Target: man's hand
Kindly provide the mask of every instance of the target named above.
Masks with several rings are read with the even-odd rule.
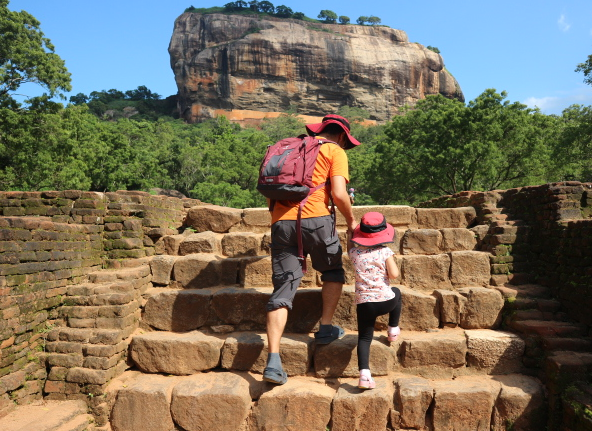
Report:
[[[349,230],[352,231],[356,228],[358,224],[354,217],[349,195],[347,191],[347,184],[346,179],[342,176],[333,176],[331,179],[331,192],[333,200],[338,209],[345,219]]]

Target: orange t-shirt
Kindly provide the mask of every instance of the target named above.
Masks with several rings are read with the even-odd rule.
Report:
[[[312,180],[313,185],[316,186],[326,181],[334,176],[343,176],[349,183],[349,173],[347,156],[344,150],[339,145],[328,142],[321,145],[313,173]],[[331,214],[328,208],[329,202],[329,195],[326,187],[322,187],[311,195],[303,208],[301,218],[308,218],[324,216]],[[272,224],[279,220],[297,220],[299,202],[283,201],[277,201],[274,206],[272,217]],[[317,136],[318,139],[324,139],[318,136]]]

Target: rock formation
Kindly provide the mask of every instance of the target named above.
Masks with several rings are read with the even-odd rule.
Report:
[[[240,112],[244,115],[265,112],[283,112],[294,107],[299,114],[320,116],[344,106],[359,107],[369,112],[371,119],[381,122],[389,120],[405,104],[411,105],[428,95],[439,94],[464,101],[464,97],[455,78],[446,70],[441,56],[417,43],[410,43],[405,31],[379,26],[320,24],[297,20],[255,16],[189,13],[177,17],[169,48],[171,63],[178,88],[180,115],[188,121],[195,122],[224,113]]]

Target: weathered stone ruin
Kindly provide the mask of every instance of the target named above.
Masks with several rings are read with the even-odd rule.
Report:
[[[334,320],[348,331],[344,338],[325,346],[315,346],[312,335],[321,314],[319,275],[310,270],[297,294],[282,342],[282,360],[290,378],[286,385],[277,387],[261,381],[267,353],[264,306],[270,292],[269,215],[266,209],[233,209],[139,192],[0,192],[0,420],[0,430],[23,429],[73,431],[265,430],[274,429],[323,430],[591,430],[592,388],[591,296],[592,256],[592,185],[570,182],[492,192],[468,192],[440,198],[417,208],[404,206],[354,207],[357,217],[370,210],[380,210],[397,230],[397,240],[393,245],[402,274],[399,286],[403,294],[402,337],[390,347],[385,335],[386,321],[379,321],[372,348],[371,368],[378,384],[375,390],[363,392],[357,389],[356,327],[351,268]],[[344,240],[345,224],[338,217],[338,228]],[[47,404],[35,407],[27,404],[43,398]]]

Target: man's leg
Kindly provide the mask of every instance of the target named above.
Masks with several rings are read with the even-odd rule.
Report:
[[[322,288],[322,297],[323,303],[322,307],[321,324],[326,325],[330,325],[339,300],[342,292],[343,283],[336,282],[330,281],[324,281]]]
[[[282,307],[277,309],[267,312],[267,325],[268,347],[268,353],[279,353],[280,341],[287,321],[288,313],[287,307]]]

